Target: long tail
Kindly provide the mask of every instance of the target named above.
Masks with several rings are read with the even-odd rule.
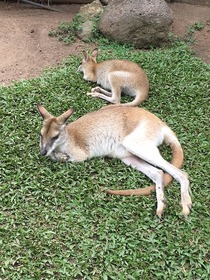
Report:
[[[166,136],[164,140],[165,140],[166,143],[170,145],[172,152],[172,157],[171,164],[178,168],[181,168],[183,161],[184,157],[182,148],[175,135],[175,141],[171,141],[170,142],[169,137]],[[120,190],[106,190],[106,193],[114,195],[130,196],[134,195],[135,196],[146,196],[151,194],[151,193],[155,191],[155,186],[153,185],[147,187],[138,189]],[[167,173],[165,173],[164,176],[163,181],[164,179],[164,187],[168,186],[171,181],[173,180],[172,176]]]
[[[145,81],[145,85],[141,86],[141,90],[139,91],[137,91],[136,95],[133,101],[131,102],[125,103],[121,103],[122,106],[137,106],[141,103],[147,99],[149,90],[149,83],[146,79]]]

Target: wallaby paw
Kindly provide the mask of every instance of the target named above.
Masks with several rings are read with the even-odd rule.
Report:
[[[99,92],[88,92],[87,95],[90,96],[94,97],[98,97]]]
[[[70,157],[66,154],[62,153],[54,153],[54,156],[56,160],[61,161],[67,161],[69,158]]]
[[[96,88],[92,88],[91,91],[93,93],[97,93],[95,92],[100,93],[101,93],[101,88],[99,87],[94,87]]]
[[[70,157],[66,155],[62,155],[64,156],[60,157],[60,160],[63,161],[67,161],[69,158]]]

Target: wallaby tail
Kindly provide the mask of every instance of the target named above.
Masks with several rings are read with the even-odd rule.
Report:
[[[135,97],[133,101],[126,103],[121,103],[121,105],[126,106],[137,106],[141,103],[147,99],[149,90],[149,83],[141,87],[141,90],[136,91]]]
[[[139,105],[141,103],[147,98],[145,96],[144,98],[141,96],[136,96],[134,100],[130,102],[126,103],[121,103],[122,106],[130,106],[134,107]]]
[[[184,159],[183,152],[182,148],[176,136],[170,132],[170,133],[165,135],[164,141],[168,144],[169,144],[172,151],[172,157],[171,164],[178,168],[181,168]],[[106,190],[106,193],[115,195],[130,196],[134,195],[135,196],[145,196],[149,195],[153,192],[155,191],[155,187],[156,186],[152,185],[147,187],[138,189],[120,190]],[[166,187],[173,180],[172,176],[167,173],[164,173],[164,179],[163,177],[164,183],[164,187]]]

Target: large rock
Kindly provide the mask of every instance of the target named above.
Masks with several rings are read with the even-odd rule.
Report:
[[[100,0],[100,1],[103,5],[107,5],[109,1],[110,0]]]
[[[122,43],[132,43],[135,47],[142,48],[147,48],[151,46],[159,46],[164,40],[167,36],[169,28],[173,21],[172,12],[164,0],[110,0],[104,11],[101,16],[99,24],[99,28],[102,34],[107,38],[116,40]]]
[[[103,11],[103,7],[100,1],[98,0],[96,0],[91,3],[81,7],[79,12],[82,18],[82,22],[80,31],[77,34],[77,36],[81,39],[85,41],[91,39],[93,35],[94,23],[93,19],[94,19],[95,16],[99,16]]]
[[[92,3],[85,5],[81,7],[79,12],[81,16],[85,19],[92,19],[94,16],[99,15],[103,12],[103,8],[101,2],[98,0],[93,1]]]

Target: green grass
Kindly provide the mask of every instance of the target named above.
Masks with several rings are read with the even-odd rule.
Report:
[[[193,56],[184,44],[179,43],[168,49],[156,49],[146,52],[114,44],[108,45],[99,45],[101,60],[118,57],[132,60],[140,64],[148,74],[150,82],[150,98],[141,105],[152,111],[168,123],[177,134],[184,148],[185,158],[183,169],[189,173],[193,202],[193,209],[187,221],[180,215],[180,187],[175,181],[164,191],[168,202],[164,217],[161,221],[155,216],[156,200],[154,195],[147,197],[120,197],[108,196],[99,188],[136,188],[150,184],[149,180],[136,171],[123,165],[118,159],[95,159],[79,164],[56,162],[39,155],[39,133],[42,121],[36,109],[36,102],[43,103],[52,114],[59,115],[70,107],[75,109],[72,120],[90,111],[104,106],[105,102],[85,95],[93,85],[83,80],[81,75],[76,72],[81,57],[71,56],[58,68],[47,71],[40,78],[16,83],[11,86],[0,88],[0,155],[0,279],[20,280],[43,279],[130,279],[171,279],[209,279],[210,275],[209,200],[209,121],[210,67]],[[170,160],[169,150],[165,146],[162,153]],[[125,103],[130,97],[123,97]]]
[[[195,34],[196,31],[202,31],[204,28],[206,24],[207,23],[199,22],[195,22],[194,24],[190,25],[187,29],[187,34],[184,39],[184,40],[188,45],[192,45],[196,43]]]

